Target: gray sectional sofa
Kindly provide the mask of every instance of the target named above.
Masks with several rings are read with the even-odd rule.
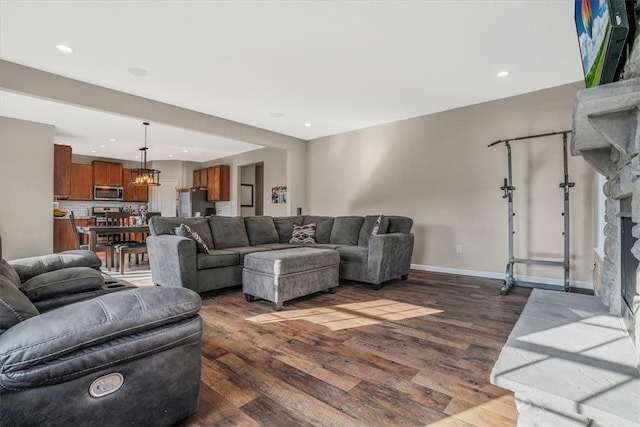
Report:
[[[407,279],[409,272],[415,237],[411,232],[413,220],[402,216],[343,216],[335,217],[306,215],[302,216],[280,217],[259,216],[249,217],[228,217],[214,216],[207,218],[154,217],[150,219],[150,236],[146,238],[153,282],[160,286],[182,286],[198,292],[203,292],[242,284],[242,275],[244,256],[249,253],[299,247],[328,248],[336,250],[340,255],[339,276],[343,279],[369,283],[376,289],[380,289],[382,283],[397,278]],[[315,224],[315,243],[290,243],[294,227]],[[208,249],[198,248],[194,238],[180,236],[180,224],[185,224],[198,234]],[[372,235],[375,223],[379,226],[377,234]]]

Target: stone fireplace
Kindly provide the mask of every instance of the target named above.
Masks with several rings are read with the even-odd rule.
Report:
[[[603,189],[606,198],[605,219],[605,255],[601,280],[602,288],[595,291],[612,314],[622,317],[635,348],[636,364],[640,368],[640,280],[638,280],[640,251],[640,167],[640,77],[579,91],[574,105],[573,130],[571,150],[573,155],[580,155],[607,179]]]

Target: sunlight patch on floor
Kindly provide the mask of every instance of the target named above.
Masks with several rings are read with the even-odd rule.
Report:
[[[295,320],[303,320],[325,326],[331,330],[339,330],[376,324],[386,321],[393,321],[441,313],[441,310],[404,303],[386,299],[381,299],[365,302],[344,304],[326,307],[268,313],[252,317],[246,320],[261,324]]]
[[[426,425],[429,427],[436,427],[473,426],[510,427],[516,424],[518,415],[512,394],[508,394],[487,401],[485,403],[474,405],[467,402],[456,402],[454,398],[445,411],[451,416]]]

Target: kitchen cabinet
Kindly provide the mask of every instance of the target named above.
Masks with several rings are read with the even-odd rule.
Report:
[[[149,186],[145,185],[133,185],[128,183],[133,179],[135,179],[135,175],[131,177],[131,170],[127,168],[122,168],[122,179],[124,192],[123,201],[126,202],[142,202],[147,203],[149,199]]]
[[[93,185],[116,186],[122,186],[123,184],[122,164],[118,163],[101,161],[93,161]]]
[[[71,177],[72,147],[66,145],[54,144],[54,196],[60,199],[69,199],[70,195]]]
[[[71,164],[70,185],[70,195],[69,200],[90,201],[93,199],[93,169],[92,165],[86,164]]]
[[[204,188],[208,186],[208,170],[209,169],[205,168],[204,169],[194,170],[193,173],[193,185],[191,185],[195,188]]]
[[[230,201],[230,165],[218,165],[208,168],[207,172],[208,184],[208,201]]]

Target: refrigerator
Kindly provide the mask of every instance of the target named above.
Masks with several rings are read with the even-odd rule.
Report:
[[[178,190],[179,197],[178,198],[178,217],[190,217],[207,216],[215,214],[215,209],[214,211],[215,203],[207,201],[207,190],[198,188],[186,188]]]

